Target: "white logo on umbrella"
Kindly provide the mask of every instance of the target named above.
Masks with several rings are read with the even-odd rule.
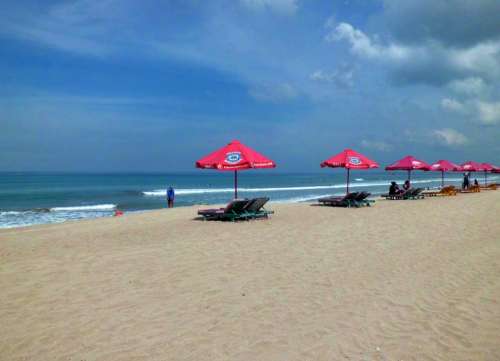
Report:
[[[225,159],[227,163],[231,164],[235,164],[239,163],[242,159],[241,153],[239,152],[230,152],[226,154],[226,158]]]
[[[360,159],[357,157],[349,157],[349,163],[355,165],[360,165],[362,163]]]
[[[412,165],[415,166],[419,166],[421,163],[422,162],[416,161],[412,161]]]

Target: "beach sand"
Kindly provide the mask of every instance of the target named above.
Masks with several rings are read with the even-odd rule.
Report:
[[[268,220],[235,223],[193,221],[197,206],[127,215],[119,218],[99,219],[0,231],[0,360],[221,360],[263,361],[318,360],[407,360],[500,361],[500,190],[480,193],[413,201],[380,201],[372,208],[343,209],[297,204],[277,204],[269,206],[277,212]]]

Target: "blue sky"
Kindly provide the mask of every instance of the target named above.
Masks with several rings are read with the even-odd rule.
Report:
[[[0,171],[192,171],[195,160],[236,138],[274,159],[282,171],[316,171],[321,161],[349,146],[384,164],[410,154],[430,162],[443,158],[458,162],[472,160],[500,163],[500,3],[495,0],[373,0],[314,1],[296,0],[187,0],[181,1],[77,0],[69,1],[4,1],[0,29]]]

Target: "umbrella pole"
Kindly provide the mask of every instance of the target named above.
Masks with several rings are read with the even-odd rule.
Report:
[[[235,170],[234,173],[234,198],[237,199],[237,170]]]
[[[487,186],[487,172],[485,169],[484,173],[485,183],[484,185]]]
[[[442,169],[441,173],[442,171],[442,189],[444,186],[444,172]]]
[[[408,170],[408,179],[410,182],[411,178],[411,170]]]
[[[350,193],[349,192],[349,184],[350,174],[350,170],[351,169],[347,168],[347,177],[346,190],[346,194]]]

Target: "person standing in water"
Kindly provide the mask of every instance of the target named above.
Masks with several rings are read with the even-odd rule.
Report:
[[[167,190],[167,198],[168,208],[173,208],[174,206],[175,192],[174,190],[170,185]]]

